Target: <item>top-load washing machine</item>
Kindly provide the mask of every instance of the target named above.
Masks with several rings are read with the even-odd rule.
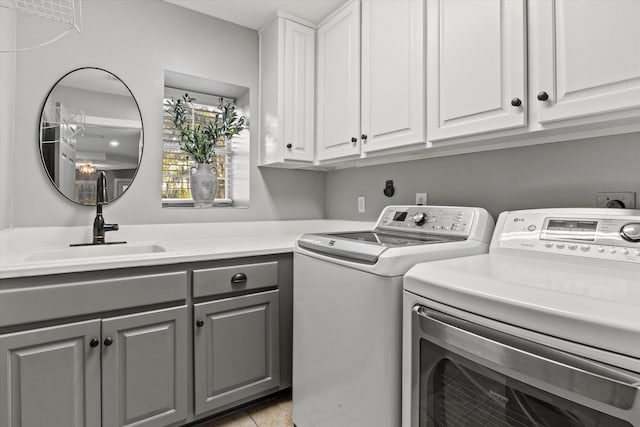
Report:
[[[404,294],[403,426],[414,427],[463,425],[467,426],[640,427],[640,210],[584,209],[546,209],[506,212],[500,215],[488,254],[479,255],[416,265],[405,275]]]
[[[396,427],[400,425],[401,409],[402,276],[415,263],[487,252],[494,223],[487,211],[480,208],[437,206],[389,206],[380,214],[374,230],[358,232],[303,235],[297,242],[294,255],[293,419],[297,427],[325,426],[330,427]]]

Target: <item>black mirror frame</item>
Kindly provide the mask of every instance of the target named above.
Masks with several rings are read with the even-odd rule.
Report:
[[[46,165],[42,147],[42,119],[47,102],[53,91],[62,80],[69,75],[77,71],[89,69],[102,71],[109,74],[121,82],[130,94],[137,108],[140,119],[142,138],[140,153],[138,161],[138,165],[131,179],[131,184],[119,195],[108,201],[109,204],[118,199],[127,192],[135,180],[138,174],[141,165],[144,152],[145,139],[144,124],[142,113],[138,102],[135,96],[127,84],[115,74],[103,68],[87,66],[76,68],[66,73],[56,81],[48,92],[43,101],[38,120],[38,149],[41,161],[44,171],[53,187],[66,199],[78,205],[82,206],[95,207],[97,204],[84,204],[70,197],[63,193],[55,182]]]

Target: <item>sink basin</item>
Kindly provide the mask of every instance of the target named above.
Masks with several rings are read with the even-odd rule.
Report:
[[[71,247],[56,249],[52,249],[34,252],[24,256],[24,262],[52,261],[59,260],[68,260],[80,258],[91,258],[117,256],[138,255],[166,252],[166,248],[155,244],[143,245],[117,244],[115,245],[106,245],[84,246]]]

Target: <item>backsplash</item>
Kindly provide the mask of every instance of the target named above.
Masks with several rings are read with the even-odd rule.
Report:
[[[385,205],[415,203],[415,193],[428,193],[428,205],[484,206],[495,218],[502,211],[509,210],[548,207],[595,207],[597,191],[633,191],[640,194],[640,172],[637,167],[637,161],[640,156],[640,133],[628,134],[477,153],[383,165],[333,171],[327,174],[327,218],[356,219],[375,219]],[[393,179],[396,192],[393,197],[387,198],[382,194],[387,179]],[[357,211],[357,196],[366,196],[366,211],[363,215]]]

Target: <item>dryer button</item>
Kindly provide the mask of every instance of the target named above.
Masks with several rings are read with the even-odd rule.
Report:
[[[628,255],[629,253],[630,252],[626,249],[623,249],[622,252],[623,255]]]
[[[582,247],[581,245],[581,251],[586,252],[588,252],[589,251],[591,247],[587,245],[583,245]]]
[[[553,247],[553,243],[551,242],[546,242],[545,245],[545,247],[549,248]]]
[[[573,250],[572,251],[577,249],[577,245],[575,244],[569,244],[568,247],[569,250]]]
[[[616,252],[616,248],[610,248],[610,252],[611,254],[615,254]]]
[[[601,247],[598,247],[597,251],[600,253],[604,253],[605,250],[604,247],[600,246]]]
[[[565,244],[561,243],[557,243],[556,246],[556,248],[561,249],[563,249],[565,246]]]

